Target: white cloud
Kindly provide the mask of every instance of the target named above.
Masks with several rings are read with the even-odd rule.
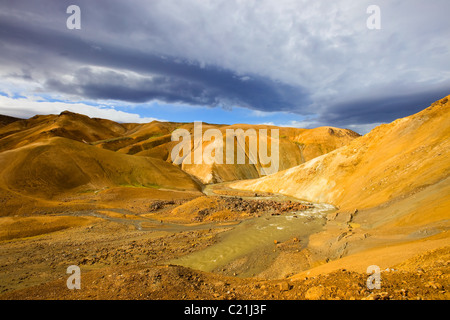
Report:
[[[275,126],[276,126],[274,122],[263,122],[265,123],[260,123],[260,125]]]
[[[292,121],[284,122],[274,122],[272,121],[260,123],[262,125],[271,125],[281,127],[301,128],[314,128],[320,126],[321,126],[318,122],[305,120],[304,121],[290,120]]]
[[[0,96],[0,114],[21,118],[29,118],[37,114],[58,114],[65,110],[86,115],[92,118],[101,118],[124,123],[146,123],[154,120],[163,121],[155,118],[147,117],[142,117],[137,114],[125,112],[106,106],[93,106],[81,103],[68,103],[56,101],[55,102],[38,100],[36,96],[15,99],[7,96]]]
[[[266,125],[270,125],[280,127],[286,127],[306,129],[310,129],[319,127],[327,125],[320,123],[316,121],[310,121],[306,120],[302,121],[293,120],[286,122],[273,122],[273,121],[261,123],[259,124]],[[347,126],[343,129],[349,129],[363,135],[369,132],[374,128],[384,123],[372,123],[370,124],[366,124],[358,125],[356,124]]]
[[[305,121],[299,121],[293,120],[288,123],[282,126],[286,127],[303,128],[313,128],[318,126],[317,122],[313,121],[303,120]]]
[[[372,124],[356,125],[348,125],[347,128],[348,129],[352,130],[362,135],[364,135],[366,134],[376,127],[384,123],[370,123]]]
[[[273,115],[274,113],[275,112],[270,112],[258,110],[251,110],[251,114],[250,115],[254,117],[268,117]]]

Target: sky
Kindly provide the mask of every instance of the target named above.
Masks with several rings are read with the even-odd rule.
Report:
[[[121,122],[149,122],[154,120],[182,122],[200,121],[223,124],[248,123],[310,128],[325,126],[349,128],[363,135],[380,124],[413,114],[429,106],[432,102],[450,94],[450,0],[328,0],[136,0],[130,1],[54,0],[0,0],[0,114],[26,118],[39,114],[58,114],[65,110]],[[80,29],[69,29],[66,22],[73,22],[73,12],[66,9],[71,5],[78,5]],[[378,17],[379,29],[368,28],[367,20],[372,21]],[[368,10],[371,5],[379,6],[379,16]]]

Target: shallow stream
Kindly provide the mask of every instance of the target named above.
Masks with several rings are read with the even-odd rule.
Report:
[[[264,214],[259,217],[253,218],[239,222],[223,223],[214,222],[190,225],[171,223],[136,216],[136,220],[110,216],[91,210],[76,212],[71,214],[78,215],[89,215],[115,222],[134,226],[139,231],[157,231],[178,232],[216,228],[223,228],[232,229],[218,234],[216,243],[206,248],[170,261],[167,263],[180,265],[207,272],[230,270],[234,269],[239,270],[239,276],[245,277],[252,276],[261,272],[273,262],[277,255],[276,245],[297,237],[298,251],[306,246],[310,235],[319,231],[324,227],[326,214],[337,210],[334,206],[328,204],[312,203],[280,194],[262,194],[256,195],[251,192],[243,192],[241,198],[249,200],[273,200],[282,202],[287,200],[313,205],[313,207],[302,211],[294,211],[277,215]],[[223,191],[240,192],[226,188],[226,184],[207,185],[203,192],[209,196],[219,196],[214,191],[217,187]],[[109,211],[122,214],[134,214],[124,209],[104,209],[101,211]],[[245,270],[235,266],[244,260]],[[236,197],[236,195],[224,195],[220,196]]]
[[[299,249],[305,246],[310,235],[321,230],[325,222],[325,218],[327,214],[336,210],[334,206],[327,204],[313,204],[314,207],[306,210],[287,213],[275,216],[265,215],[243,221],[237,225],[231,230],[223,232],[216,243],[205,249],[179,258],[171,261],[170,263],[184,266],[203,271],[216,271],[238,259],[245,258],[254,260],[260,259],[271,260],[275,257],[269,253],[273,251],[275,243],[280,243],[295,238],[299,240]],[[271,262],[269,261],[260,261],[260,268],[255,268],[240,276],[251,276],[252,273],[259,272]],[[302,202],[301,200],[280,195],[273,195],[269,199],[280,201],[288,200]],[[262,200],[261,196],[254,199]],[[258,262],[252,264],[258,265]],[[207,194],[210,193],[207,189]]]

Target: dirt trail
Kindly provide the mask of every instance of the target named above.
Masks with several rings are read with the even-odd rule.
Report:
[[[169,232],[179,232],[211,229],[216,228],[226,228],[233,224],[213,223],[191,224],[181,224],[166,222],[139,215],[125,209],[115,209],[107,208],[109,209],[93,210],[80,211],[70,214],[74,216],[90,216],[103,219],[112,222],[134,227],[138,231],[145,231],[156,232],[160,231]],[[123,218],[106,214],[106,212],[118,213],[124,216]],[[132,220],[131,218],[125,216],[133,216]]]

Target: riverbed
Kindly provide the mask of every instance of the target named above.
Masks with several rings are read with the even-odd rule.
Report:
[[[320,231],[325,223],[327,214],[336,210],[334,206],[327,204],[314,203],[312,208],[300,211],[295,211],[280,215],[272,215],[268,214],[242,221],[231,229],[220,234],[216,243],[205,249],[170,261],[170,263],[208,272],[214,271],[218,272],[223,271],[231,264],[238,261],[245,261],[246,267],[237,275],[244,277],[253,276],[268,267],[277,256],[276,246],[286,241],[294,239],[298,244],[298,251],[306,246],[310,235]],[[311,204],[300,199],[274,194],[267,198],[278,201],[293,201]],[[208,195],[214,195],[211,187],[203,192]],[[261,197],[245,196],[246,199],[264,199]]]

